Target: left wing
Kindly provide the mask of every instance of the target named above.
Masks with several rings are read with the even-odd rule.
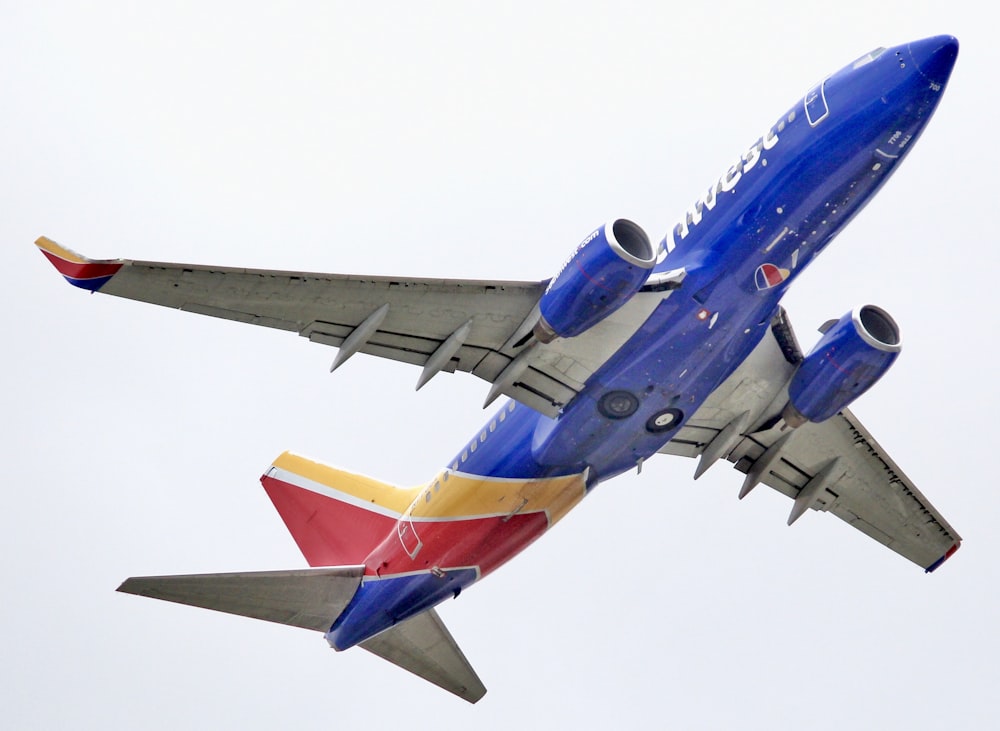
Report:
[[[660,452],[700,458],[696,478],[722,457],[746,475],[740,494],[741,499],[761,482],[795,500],[787,523],[791,525],[809,509],[829,512],[930,572],[934,570],[958,549],[962,538],[908,478],[848,408],[822,423],[807,423],[794,430],[784,429],[779,417],[788,398],[787,384],[803,356],[782,310],[772,324],[770,332],[734,374],[715,391]]]
[[[487,403],[502,393],[552,417],[581,390],[588,377],[629,338],[669,291],[642,293],[579,337],[542,344],[529,337],[538,318],[537,304],[548,282],[491,281],[406,278],[279,271],[126,260],[91,260],[43,237],[34,242],[69,283],[88,290],[235,321],[295,332],[311,341],[340,348],[331,371],[357,351],[421,366],[418,388],[439,372],[468,371],[492,384]]]
[[[420,385],[439,371],[468,371],[492,382],[516,355],[510,339],[529,315],[544,290],[545,283],[372,277],[250,269],[127,260],[90,260],[42,236],[35,243],[71,284],[85,289],[215,317],[295,332],[313,342],[341,347],[335,367],[356,351],[422,366],[431,366]],[[558,391],[550,385],[540,390]]]

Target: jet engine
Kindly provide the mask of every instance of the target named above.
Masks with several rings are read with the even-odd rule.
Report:
[[[868,305],[859,307],[824,327],[823,336],[799,366],[789,385],[789,402],[782,415],[789,426],[798,427],[807,421],[822,422],[845,408],[878,381],[894,362],[901,349],[899,330],[894,320],[883,310],[875,306]]]
[[[557,337],[573,337],[585,331],[611,314],[627,302],[646,282],[656,261],[656,251],[645,232],[636,224],[628,220],[618,219],[599,228],[585,238],[549,284],[539,303],[541,318],[535,329],[535,336],[542,342],[550,342]]]

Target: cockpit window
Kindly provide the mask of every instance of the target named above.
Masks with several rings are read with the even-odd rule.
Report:
[[[855,69],[859,68],[873,61],[883,54],[887,50],[883,46],[876,49],[858,59],[852,64],[852,68]]]

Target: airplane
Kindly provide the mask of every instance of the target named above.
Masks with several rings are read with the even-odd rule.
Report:
[[[128,578],[118,590],[319,631],[338,652],[358,645],[469,701],[477,702],[487,690],[434,609],[522,552],[600,484],[662,453],[696,458],[695,480],[723,459],[743,475],[740,499],[762,482],[792,499],[789,526],[811,509],[832,514],[931,573],[958,550],[962,539],[847,408],[891,367],[902,348],[898,325],[884,309],[865,304],[823,324],[817,345],[804,354],[780,302],[787,288],[889,179],[925,128],[940,100],[959,52],[956,38],[942,35],[868,53],[814,85],[706,187],[656,247],[637,223],[618,218],[590,232],[551,279],[542,281],[478,281],[292,272],[141,261],[88,259],[42,236],[35,243],[61,274],[78,288],[290,332],[338,349],[331,371],[359,352],[420,366],[417,390],[440,372],[466,371],[490,383],[484,409],[504,395],[508,399],[429,481],[406,490],[290,452],[279,455],[260,480],[310,567],[293,570]]]

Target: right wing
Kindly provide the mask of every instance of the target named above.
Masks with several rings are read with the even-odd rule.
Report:
[[[870,537],[931,572],[958,549],[962,538],[916,487],[848,408],[823,422],[805,424],[794,430],[783,429],[779,417],[788,397],[787,386],[802,355],[783,310],[773,321],[770,333],[728,380],[721,385],[660,452],[700,458],[696,478],[722,457],[746,476],[739,496],[743,497],[760,482],[795,500],[788,521],[789,526],[810,509],[829,512]]]
[[[548,282],[489,281],[326,274],[126,260],[90,260],[42,236],[35,243],[69,283],[88,290],[230,320],[294,332],[315,342],[340,348],[332,369],[358,351],[423,367],[417,388],[439,372],[467,371],[493,384],[487,403],[502,393],[552,417],[581,390],[588,377],[628,339],[668,293],[641,293],[615,313],[579,337],[542,345],[529,337],[538,317],[537,304]]]

